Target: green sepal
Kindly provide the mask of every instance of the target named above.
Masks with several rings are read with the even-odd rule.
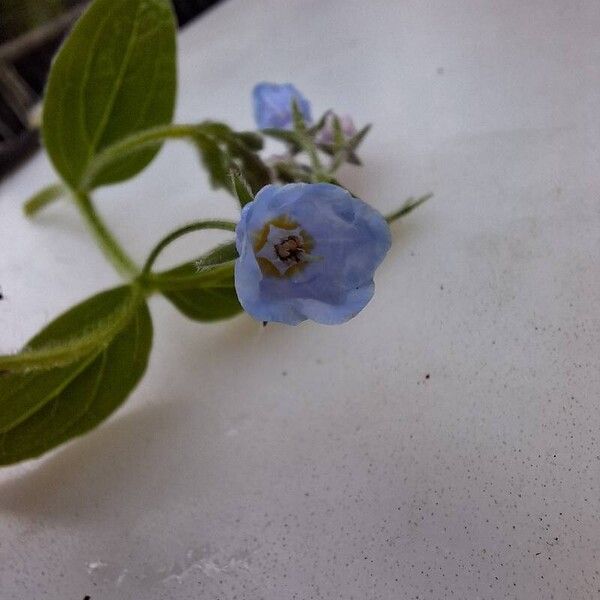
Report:
[[[232,195],[236,196],[229,173],[232,169],[240,172],[249,185],[253,194],[257,193],[260,189],[271,182],[271,173],[257,152],[258,146],[257,135],[247,132],[237,133],[224,123],[214,122],[205,122],[199,127],[195,140],[201,154],[203,162],[209,172],[212,186],[216,188],[223,188],[229,191]]]
[[[334,114],[332,110],[326,110],[316,123],[309,127],[308,130],[309,134],[314,137],[325,126],[327,118],[330,114]]]
[[[287,143],[291,154],[296,154],[302,150],[295,132],[291,130],[272,128],[267,128],[260,131],[265,135],[272,138]]]
[[[398,210],[386,216],[386,221],[390,224],[399,219],[407,215],[419,206],[434,196],[431,192],[416,199],[412,198],[413,197],[408,198]]]
[[[232,169],[230,172],[231,182],[240,206],[243,207],[254,200],[254,196],[247,182],[239,171]]]

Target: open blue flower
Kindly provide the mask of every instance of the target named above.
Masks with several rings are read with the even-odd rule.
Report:
[[[235,285],[238,297],[244,309],[257,320],[268,322],[272,321],[295,325],[307,319],[326,324],[340,324],[352,318],[364,308],[374,294],[373,274],[391,246],[391,238],[388,224],[380,213],[339,186],[325,183],[313,184],[296,183],[282,186],[268,185],[259,191],[255,199],[244,207],[236,232],[236,243],[239,256],[235,266]]]
[[[285,129],[290,128],[293,122],[292,103],[294,99],[306,123],[311,123],[311,115],[310,102],[291,84],[276,84],[263,82],[256,85],[253,90],[254,117],[260,129],[272,128]]]

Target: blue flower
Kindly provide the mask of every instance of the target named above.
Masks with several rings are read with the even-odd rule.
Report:
[[[295,183],[282,186],[268,185],[260,190],[255,199],[244,207],[236,232],[236,243],[239,257],[235,265],[235,288],[242,307],[255,319],[266,322],[272,321],[295,325],[307,319],[326,324],[341,324],[360,312],[372,298],[374,291],[373,274],[392,244],[388,224],[380,213],[342,188],[328,183],[311,184]]]
[[[292,103],[295,99],[306,123],[311,123],[311,115],[310,102],[291,84],[275,84],[263,82],[256,85],[253,90],[253,102],[255,119],[260,129],[273,128],[284,129],[291,128],[293,120],[292,111]]]

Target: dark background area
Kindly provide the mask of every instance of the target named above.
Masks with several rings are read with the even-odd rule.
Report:
[[[62,40],[90,0],[2,0],[0,4],[0,178],[4,176],[39,146],[39,135],[37,130],[35,108],[40,101],[52,58]],[[180,27],[221,0],[172,0]]]

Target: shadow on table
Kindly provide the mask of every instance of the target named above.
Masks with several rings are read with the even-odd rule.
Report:
[[[193,396],[185,397],[185,392],[175,392],[174,396],[162,401],[149,399],[148,392],[140,391],[138,400],[142,405],[129,413],[116,415],[96,430],[71,441],[23,472],[21,466],[9,468],[1,474],[4,481],[0,481],[0,510],[23,515],[67,523],[91,523],[101,521],[116,513],[134,518],[140,511],[159,509],[167,502],[167,496],[186,484],[187,474],[182,472],[182,464],[188,464],[192,453],[196,479],[207,480],[214,476],[210,448],[216,449],[223,434],[214,424],[216,403],[204,403]],[[250,343],[263,333],[262,325],[241,316],[225,324],[217,337],[222,353],[248,352],[248,344],[240,344],[240,339]],[[202,364],[202,351],[209,353],[216,351],[194,337],[194,347],[183,353],[189,359],[189,365],[184,361],[182,370],[198,371],[198,361]]]
[[[79,521],[92,522],[100,520],[117,511],[121,513],[134,513],[160,506],[169,488],[169,482],[161,481],[157,476],[156,464],[158,460],[177,463],[179,449],[177,443],[178,431],[186,417],[186,403],[180,403],[175,411],[170,402],[159,406],[149,405],[112,421],[99,429],[66,445],[22,475],[0,483],[0,511],[5,511],[66,522]],[[162,469],[162,478],[166,477],[165,471],[174,472]]]

